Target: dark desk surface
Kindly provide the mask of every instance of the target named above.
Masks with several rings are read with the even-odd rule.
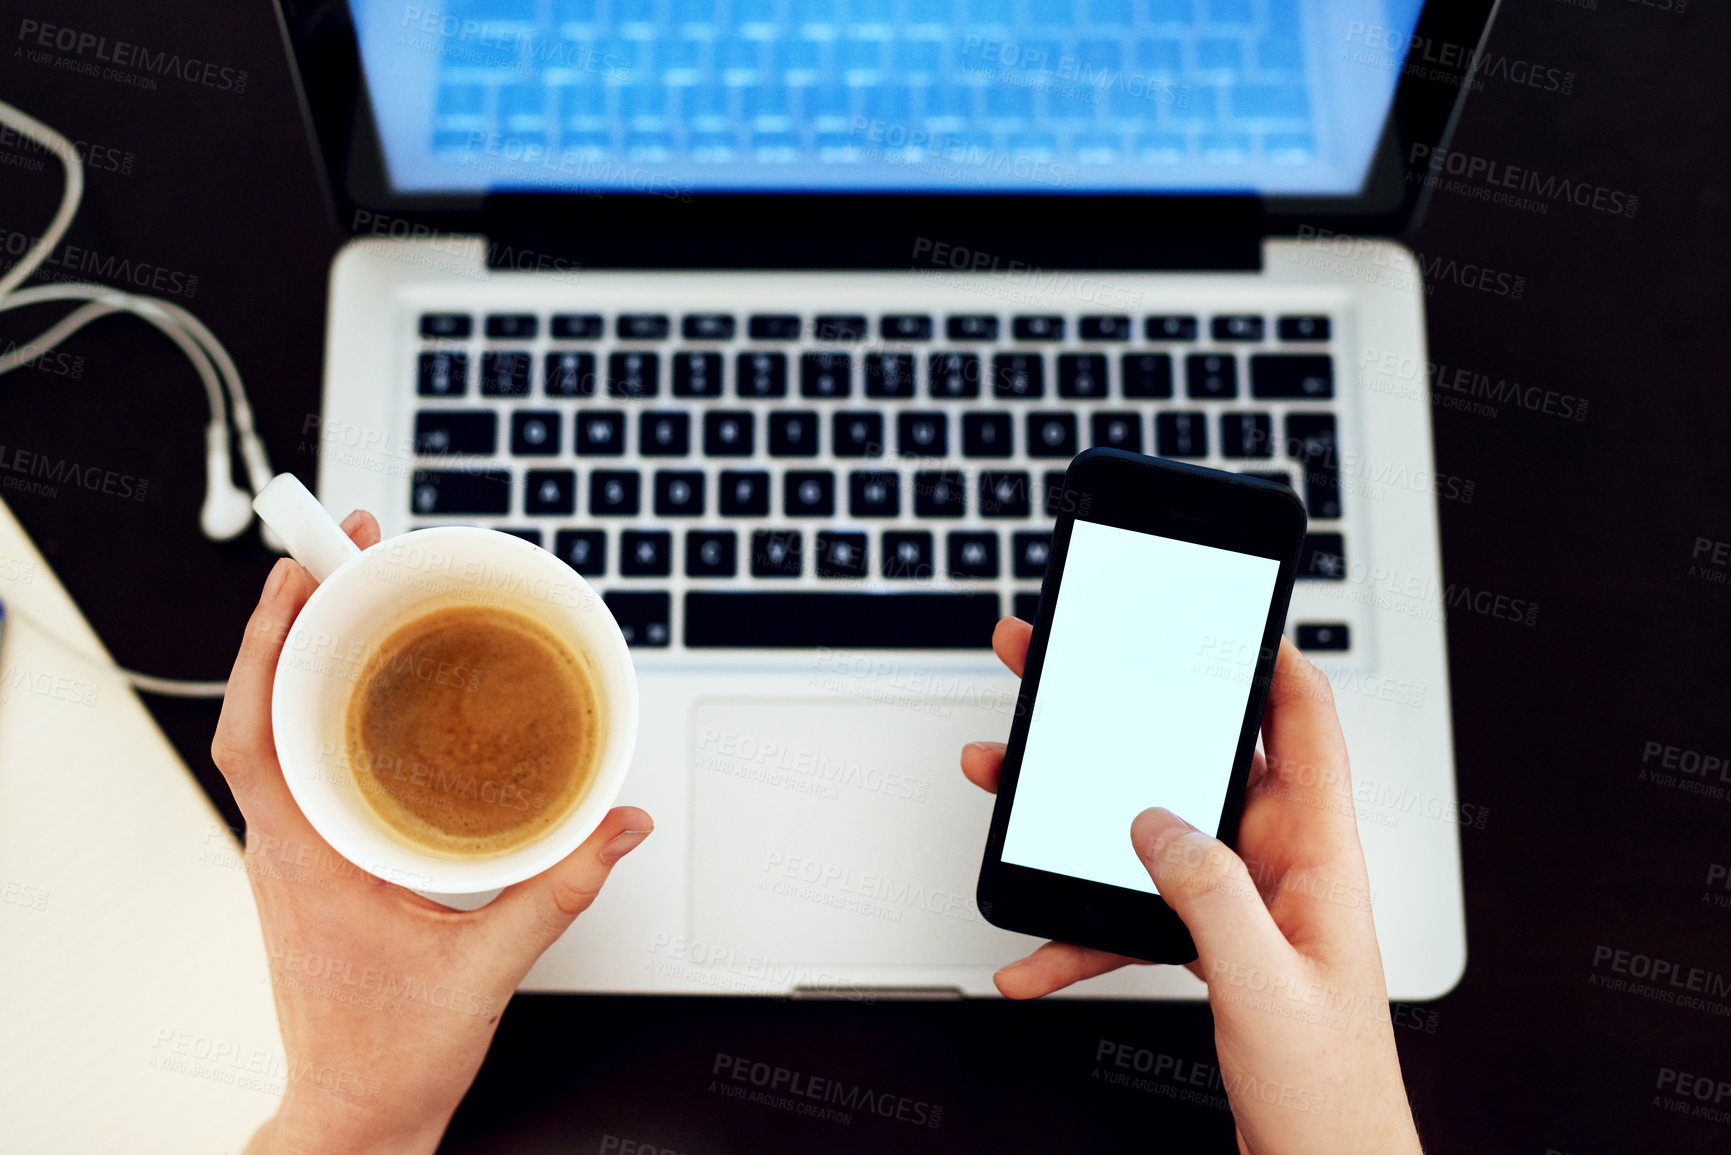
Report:
[[[1731,587],[1690,573],[1697,541],[1731,542],[1731,415],[1724,332],[1731,305],[1726,221],[1731,91],[1722,81],[1731,26],[1721,6],[1678,0],[1507,0],[1490,47],[1503,61],[1469,103],[1455,143],[1462,153],[1639,198],[1633,216],[1555,202],[1542,215],[1444,188],[1410,243],[1434,266],[1429,311],[1433,358],[1445,368],[1521,383],[1536,405],[1497,404],[1494,416],[1450,407],[1451,390],[1435,390],[1438,471],[1473,483],[1471,501],[1441,501],[1445,578],[1454,587],[1538,604],[1533,626],[1461,608],[1448,621],[1461,799],[1489,810],[1484,828],[1462,831],[1471,963],[1459,988],[1396,1032],[1419,1125],[1432,1152],[1726,1151],[1731,1125],[1668,1113],[1655,1097],[1662,1067],[1731,1080],[1730,1023],[1719,1013],[1596,986],[1595,951],[1624,950],[1708,972],[1731,1002],[1731,890],[1708,891],[1709,867],[1731,863],[1731,797],[1709,798],[1639,777],[1648,742],[1731,755]],[[525,996],[512,1003],[485,1069],[450,1131],[449,1150],[602,1150],[609,1134],[695,1155],[725,1152],[1230,1150],[1230,1117],[1216,1105],[1105,1085],[1092,1078],[1101,1039],[1211,1065],[1207,1010],[1187,1005],[820,1005],[790,1002]],[[171,81],[148,93],[11,56],[0,71],[0,94],[131,170],[92,172],[72,243],[198,281],[185,302],[225,341],[242,369],[275,464],[313,478],[316,461],[301,433],[318,408],[325,268],[340,238],[323,211],[268,0],[188,0],[144,7],[99,0],[58,0],[37,18],[206,58],[249,73],[244,94]],[[223,677],[270,560],[253,541],[216,547],[198,535],[204,405],[193,371],[158,335],[131,319],[112,319],[71,341],[79,377],[26,369],[0,380],[0,443],[148,480],[142,502],[66,487],[55,497],[5,495],[120,662],[164,675]],[[730,1101],[709,1090],[717,1054],[756,1059],[942,1109],[935,1127],[861,1114],[846,1126]],[[0,165],[0,232],[10,261],[47,221],[60,194],[57,176]],[[151,700],[151,709],[205,785],[235,815],[207,753],[217,707]],[[1468,287],[1485,267],[1525,279],[1519,299]],[[1584,421],[1544,412],[1544,390],[1587,400]],[[6,320],[0,340],[31,336],[47,323],[42,311]]]

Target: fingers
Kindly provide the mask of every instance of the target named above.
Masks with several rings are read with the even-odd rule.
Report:
[[[230,676],[211,749],[212,759],[224,776],[249,824],[268,823],[276,812],[293,805],[277,762],[270,721],[271,699],[275,670],[287,633],[315,585],[308,573],[290,558],[278,559],[267,579],[261,599],[246,626],[239,652]]]
[[[1256,960],[1269,967],[1293,952],[1269,913],[1242,860],[1219,840],[1193,827],[1169,811],[1153,807],[1140,813],[1132,823],[1131,840],[1163,899],[1175,911],[1190,932],[1205,970],[1219,960]]]
[[[615,864],[650,835],[654,823],[646,811],[630,806],[613,808],[584,843],[567,857],[539,875],[507,888],[487,907],[489,917],[507,926],[513,935],[521,935],[534,945],[537,957],[595,900]]]
[[[293,803],[277,762],[270,720],[271,695],[276,667],[289,629],[316,585],[309,574],[291,558],[278,559],[268,576],[258,604],[247,625],[229,680],[211,750],[213,761],[221,770],[249,824],[269,823],[280,814],[293,812]],[[355,510],[341,525],[363,550],[380,540],[379,526],[370,513]]]
[[[381,540],[381,533],[377,520],[371,513],[364,510],[354,510],[342,521],[341,526],[358,548],[365,550]]]
[[[993,634],[993,649],[1002,662],[1018,677],[1022,676],[1032,634],[1032,625],[1012,616],[999,620]]]
[[[963,747],[961,755],[961,768],[964,774],[971,782],[990,793],[997,793],[1006,750],[1005,743],[982,741],[969,743]]]
[[[1279,821],[1286,826],[1284,842],[1308,846],[1307,858],[1330,859],[1347,845],[1357,845],[1357,829],[1349,762],[1328,679],[1285,638],[1279,650],[1262,726],[1267,770],[1256,783],[1257,799],[1277,799]]]
[[[1002,968],[994,975],[994,982],[1002,995],[1017,1000],[1041,997],[1081,981],[1140,961],[1129,957],[1065,943],[1048,942],[1026,957]]]

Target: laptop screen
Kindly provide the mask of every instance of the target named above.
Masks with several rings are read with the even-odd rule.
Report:
[[[1423,0],[352,0],[366,84],[392,187],[399,194],[476,194],[503,190],[677,196],[710,192],[1055,194],[1096,192],[1350,197],[1360,192],[1401,75]]]

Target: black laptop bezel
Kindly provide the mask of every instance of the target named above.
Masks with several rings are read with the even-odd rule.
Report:
[[[393,194],[362,76],[353,20],[347,0],[278,0],[285,39],[293,58],[302,109],[338,226],[353,235],[408,236],[418,228],[493,237],[550,250],[590,268],[808,268],[907,269],[929,263],[935,243],[1025,265],[1101,269],[1225,269],[1258,267],[1261,238],[1312,229],[1371,236],[1397,236],[1414,222],[1425,204],[1428,157],[1449,138],[1500,0],[1426,0],[1365,185],[1357,197],[1306,198],[1169,194],[1115,195],[1047,190],[986,194],[818,193],[570,194],[535,191],[449,195]]]

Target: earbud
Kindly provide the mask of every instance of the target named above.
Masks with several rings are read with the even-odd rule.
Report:
[[[219,421],[207,426],[206,494],[200,513],[201,528],[208,538],[219,541],[231,540],[245,531],[252,521],[253,513],[250,497],[234,483],[232,478],[227,424]]]

